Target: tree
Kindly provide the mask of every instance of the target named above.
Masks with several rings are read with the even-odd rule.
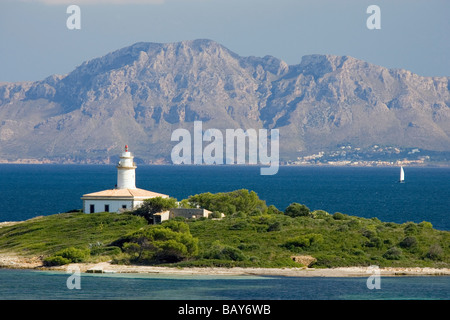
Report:
[[[204,208],[211,211],[217,211],[229,215],[240,211],[246,214],[251,214],[257,212],[266,213],[267,207],[265,201],[261,200],[253,190],[249,192],[246,188],[229,192],[213,194],[208,192],[188,197],[188,204],[191,206]]]
[[[290,216],[290,217],[309,216],[310,214],[310,210],[307,206],[297,203],[292,203],[286,208],[284,214]]]
[[[177,200],[174,198],[168,198],[156,197],[154,198],[146,199],[142,205],[138,208],[132,212],[132,214],[144,217],[150,225],[153,223],[153,215],[157,213],[171,209],[177,207]]]
[[[198,254],[198,239],[193,237],[190,232],[189,227],[185,222],[171,220],[158,225],[151,225],[121,239],[116,242],[121,243],[122,249],[129,255],[132,262],[145,263],[178,262]]]

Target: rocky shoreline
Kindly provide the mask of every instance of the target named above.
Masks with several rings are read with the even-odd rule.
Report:
[[[123,265],[112,264],[108,262],[92,263],[79,263],[53,267],[44,267],[40,257],[25,257],[10,255],[0,254],[0,268],[15,269],[29,269],[68,272],[72,272],[78,270],[85,273],[120,273],[153,274],[182,275],[238,276],[243,275],[278,276],[307,277],[367,277],[374,274],[374,268],[370,267],[345,267],[320,269],[310,268],[246,268],[236,267],[230,268],[208,267],[188,267],[184,268],[174,267]],[[391,267],[379,269],[379,276],[450,276],[450,268],[427,268],[413,267],[409,268]]]

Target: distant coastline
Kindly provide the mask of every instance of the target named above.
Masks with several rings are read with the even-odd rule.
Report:
[[[450,163],[443,162],[443,163],[438,162],[434,163],[425,163],[421,162],[417,163],[412,161],[400,161],[393,163],[388,163],[384,161],[365,162],[355,163],[346,163],[342,162],[332,163],[289,163],[285,161],[281,161],[279,165],[285,167],[367,167],[371,168],[378,167],[397,167],[401,166],[431,168],[450,168]],[[96,160],[74,161],[69,160],[65,161],[58,161],[47,159],[24,159],[12,160],[0,159],[0,165],[5,164],[26,164],[35,165],[39,164],[48,165],[110,165],[115,164],[115,162],[104,160]],[[260,165],[242,164],[233,164],[229,165],[223,164],[219,165],[213,164],[209,164],[193,165],[183,164],[183,166],[229,166],[227,167],[236,166],[258,166]],[[141,163],[141,165],[151,165],[174,166],[178,166],[168,162],[158,161],[150,162]]]

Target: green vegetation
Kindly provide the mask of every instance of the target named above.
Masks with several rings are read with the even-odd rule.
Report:
[[[286,209],[284,213],[289,216],[292,217],[309,216],[311,213],[309,208],[304,205],[297,203],[291,203]]]
[[[170,198],[154,197],[156,198],[151,198],[144,201],[144,204],[137,209],[131,212],[131,214],[144,217],[149,223],[153,223],[153,215],[160,212],[165,211],[169,209],[177,207],[176,202],[178,201],[174,198]]]
[[[292,256],[313,256],[316,260],[311,267],[365,266],[369,265],[407,267],[450,267],[450,232],[435,230],[429,222],[399,224],[390,222],[381,222],[378,218],[367,219],[339,213],[330,214],[322,210],[313,211],[298,203],[291,204],[283,212],[272,205],[268,206],[253,192],[238,190],[233,192],[213,194],[208,193],[192,196],[179,202],[185,207],[194,207],[198,205],[216,213],[214,219],[201,218],[186,220],[179,218],[163,222],[159,225],[149,225],[146,219],[155,206],[174,205],[172,198],[163,203],[158,200],[148,201],[146,211],[119,214],[107,213],[85,214],[75,212],[35,218],[18,224],[0,228],[0,252],[10,252],[44,257],[47,266],[83,261],[87,262],[112,260],[117,263],[148,264],[160,264],[173,266],[274,267],[292,267],[300,265],[292,260]],[[218,219],[220,213],[225,213],[225,218]]]
[[[123,237],[112,244],[121,247],[124,252],[120,257],[116,258],[116,262],[121,263],[130,263],[151,264],[167,262],[168,263],[178,262],[194,256],[198,253],[198,240],[191,235],[189,231],[189,226],[184,222],[171,220],[159,225],[150,225]]]
[[[101,256],[101,251],[110,243],[116,240],[123,235],[137,230],[147,225],[146,220],[141,217],[133,216],[129,214],[118,214],[104,213],[88,214],[72,212],[34,218],[11,226],[0,228],[0,252],[13,252],[31,256],[50,256],[61,250],[72,247],[82,249],[90,249],[93,256]]]
[[[44,265],[49,266],[62,265],[70,263],[77,263],[86,261],[90,254],[90,249],[79,249],[72,247],[70,247],[57,252],[51,256],[44,259]]]
[[[255,215],[259,214],[266,213],[268,209],[265,202],[259,198],[257,194],[253,191],[249,192],[247,189],[242,189],[230,192],[213,194],[208,192],[192,196],[190,196],[187,200],[183,201],[186,207],[194,208],[198,206],[214,212],[215,211],[223,213],[226,215],[231,215],[237,212],[245,214]]]

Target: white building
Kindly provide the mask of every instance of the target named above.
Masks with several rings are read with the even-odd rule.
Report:
[[[135,173],[136,165],[133,161],[133,155],[128,150],[128,146],[125,146],[125,150],[120,157],[119,163],[117,167],[118,171],[117,176],[117,187],[114,189],[105,190],[93,193],[84,194],[82,198],[83,202],[83,211],[86,213],[109,212],[117,212],[135,209],[136,208],[143,204],[144,200],[155,197],[169,198],[169,196],[167,195],[141,189],[135,187]]]

